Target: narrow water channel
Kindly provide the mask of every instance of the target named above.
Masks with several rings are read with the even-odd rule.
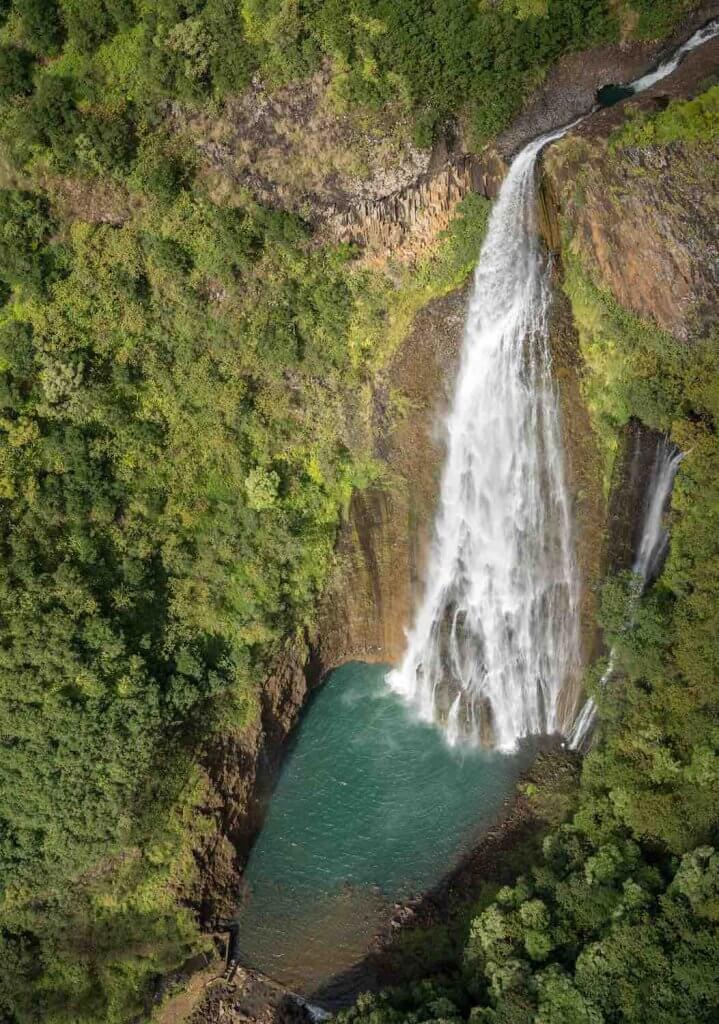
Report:
[[[239,951],[241,962],[260,970],[306,996],[363,958],[374,934],[387,922],[394,902],[429,889],[441,879],[494,820],[531,755],[530,749],[513,755],[450,745],[434,725],[420,721],[413,709],[385,685],[386,667],[354,663],[337,670],[313,699],[299,727],[245,875],[247,890],[240,916]]]

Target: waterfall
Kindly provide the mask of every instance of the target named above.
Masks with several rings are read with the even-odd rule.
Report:
[[[579,671],[579,583],[573,554],[572,527],[564,470],[557,396],[552,378],[548,331],[549,267],[537,236],[535,166],[543,147],[570,131],[571,125],[531,141],[513,161],[494,207],[478,264],[465,327],[461,366],[447,426],[448,446],[425,592],[413,625],[402,665],[387,676],[389,685],[413,704],[422,718],[443,725],[448,741],[488,742],[511,751],[523,736],[561,730],[558,706],[563,686]],[[662,563],[667,541],[661,519],[680,456],[675,452],[667,458],[674,471],[654,488],[659,511],[645,519],[646,550],[640,546],[635,571],[645,587]],[[718,18],[699,30],[657,69],[630,84],[634,93],[643,92],[673,72],[686,54],[719,34]],[[570,743],[581,744],[592,729],[595,712],[591,699],[582,709],[572,729]],[[605,680],[614,668],[611,656]]]
[[[412,629],[403,663],[387,677],[390,685],[414,704],[423,718],[445,725],[448,740],[490,741],[507,751],[526,735],[559,730],[558,698],[565,681],[578,667],[578,580],[574,561],[570,510],[564,471],[558,401],[552,378],[548,333],[549,265],[541,250],[536,224],[535,164],[542,148],[568,131],[567,127],[534,140],[514,160],[493,210],[478,264],[465,326],[462,360],[447,429],[448,447],[426,589]]]
[[[632,570],[639,579],[642,591],[655,580],[661,569],[665,560],[669,543],[669,536],[664,524],[664,520],[671,494],[675,477],[684,454],[666,438],[662,438],[657,447],[643,523],[639,546]]]
[[[657,447],[644,512],[638,548],[632,568],[635,580],[629,602],[628,625],[632,622],[637,601],[659,574],[665,560],[669,543],[669,535],[664,523],[674,482],[683,454],[665,438],[661,438]],[[576,750],[583,749],[592,733],[596,718],[596,704],[590,697],[583,706],[573,725],[568,738],[570,748]],[[606,685],[613,675],[616,655],[613,649],[609,654],[608,665],[600,681],[600,686]]]
[[[647,90],[661,80],[673,73],[687,54],[712,39],[719,35],[719,19],[715,19],[697,31],[681,46],[675,51],[671,58],[661,64],[653,71],[631,83],[632,93],[637,94]]]

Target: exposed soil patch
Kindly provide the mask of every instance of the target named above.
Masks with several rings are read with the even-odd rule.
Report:
[[[312,1024],[313,1019],[302,1000],[259,973],[239,967],[230,981],[216,980],[207,985],[202,998],[195,1006],[190,1014],[181,1021],[162,1020],[160,1024],[237,1024],[250,1021],[260,1024]]]
[[[125,189],[109,180],[52,177],[44,183],[53,204],[57,209],[62,220],[70,221],[75,220],[93,223],[104,223],[119,227],[142,205],[137,196],[131,196]]]
[[[205,999],[209,987],[224,971],[224,961],[220,959],[213,959],[210,963],[199,969],[186,982],[182,990],[168,998],[156,1015],[156,1024],[187,1024],[198,1005]]]

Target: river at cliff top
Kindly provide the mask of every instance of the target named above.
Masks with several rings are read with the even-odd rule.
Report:
[[[239,918],[239,956],[242,963],[260,970],[298,992],[310,996],[363,957],[378,929],[387,923],[394,902],[429,889],[447,873],[495,819],[532,752],[509,756],[477,749],[450,748],[437,727],[418,721],[408,705],[385,687],[385,667],[354,663],[335,671],[313,699],[299,727],[269,807],[265,825],[252,852],[245,876],[247,892]]]

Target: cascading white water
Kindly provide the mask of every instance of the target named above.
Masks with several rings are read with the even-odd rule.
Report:
[[[656,69],[631,83],[632,90],[636,94],[646,91],[658,82],[673,73],[687,54],[712,39],[719,35],[719,19],[715,19],[697,31],[681,46],[675,52],[671,58],[659,65]]]
[[[640,581],[642,590],[655,579],[662,567],[666,556],[669,543],[669,534],[664,525],[664,521],[674,482],[679,466],[684,456],[682,452],[666,438],[662,438],[657,447],[638,550],[632,570]]]
[[[636,581],[630,596],[627,618],[631,625],[637,601],[661,570],[668,549],[669,535],[664,522],[674,482],[683,454],[664,437],[658,444],[648,491],[638,548],[632,569]],[[595,725],[597,710],[595,702],[590,696],[583,706],[573,725],[568,738],[570,749],[580,750],[586,745]],[[613,675],[616,656],[613,649],[609,656],[608,665],[600,681],[600,686],[606,685]]]
[[[461,367],[447,427],[448,448],[426,590],[401,667],[388,675],[389,685],[415,703],[423,718],[445,723],[448,741],[490,739],[501,749],[512,749],[522,736],[558,730],[557,700],[563,685],[578,663],[578,584],[573,555],[571,520],[563,463],[558,404],[552,377],[548,339],[549,267],[540,247],[536,225],[535,163],[545,145],[566,133],[567,127],[532,142],[514,160],[493,211],[478,265],[466,323]]]
[[[540,249],[536,228],[535,164],[543,146],[562,137],[571,125],[531,142],[514,160],[494,208],[477,269],[466,325],[461,368],[448,425],[448,448],[426,590],[413,627],[402,666],[388,675],[388,684],[415,704],[423,718],[444,724],[449,742],[490,740],[501,749],[512,749],[522,736],[559,729],[558,702],[563,686],[579,668],[578,581],[573,555],[571,522],[561,446],[558,404],[552,380],[547,318],[550,295],[547,264]],[[719,34],[719,18],[694,34],[666,63],[631,84],[634,93],[642,93],[673,72],[686,54]],[[570,734],[574,744],[580,724],[584,737],[592,730],[594,703],[586,702]]]

